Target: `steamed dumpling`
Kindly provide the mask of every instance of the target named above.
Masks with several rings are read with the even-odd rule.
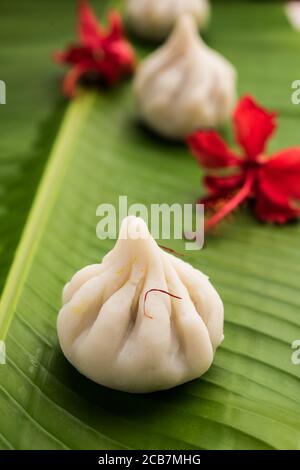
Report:
[[[148,39],[161,40],[166,38],[172,29],[178,18],[184,14],[189,14],[193,16],[198,26],[202,28],[207,24],[210,13],[210,5],[208,0],[127,0],[127,15],[129,24],[132,30],[141,36]]]
[[[76,273],[63,290],[63,306],[58,316],[57,325],[59,339],[62,350],[67,359],[83,374],[94,381],[105,386],[123,391],[144,393],[170,388],[201,376],[212,364],[214,353],[223,338],[223,305],[219,296],[205,275],[187,263],[162,250],[153,239],[142,219],[131,216],[123,220],[119,238],[114,248],[103,258],[102,263],[88,266]],[[170,297],[166,292],[173,295],[180,298]]]
[[[223,123],[229,118],[234,107],[236,96],[236,73],[234,67],[221,55],[207,46],[199,36],[196,27],[195,21],[190,16],[185,16],[179,19],[173,32],[168,41],[141,64],[138,70],[135,81],[135,91],[140,116],[148,126],[165,137],[178,139],[183,137],[198,128],[215,127]]]

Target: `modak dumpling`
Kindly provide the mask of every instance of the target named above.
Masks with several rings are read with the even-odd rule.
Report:
[[[142,62],[137,72],[134,86],[140,117],[151,128],[167,138],[180,139],[196,129],[219,126],[230,117],[236,98],[236,73],[234,67],[221,55],[207,46],[198,34],[195,22],[191,16],[184,16],[179,19],[171,36],[165,44]]]
[[[102,263],[88,266],[78,272],[65,287],[63,293],[63,306],[58,316],[57,325],[59,339],[62,350],[67,359],[84,375],[98,383],[111,388],[129,392],[144,393],[170,388],[201,376],[212,364],[214,353],[223,338],[223,305],[219,296],[205,275],[187,263],[162,250],[153,239],[142,219],[131,216],[123,220],[118,241],[113,249],[103,258]]]
[[[208,22],[210,14],[210,5],[208,0],[127,0],[127,15],[129,24],[131,29],[140,36],[152,40],[162,40],[166,38],[172,29],[178,18],[184,14],[190,14],[195,20],[198,26],[201,30]]]

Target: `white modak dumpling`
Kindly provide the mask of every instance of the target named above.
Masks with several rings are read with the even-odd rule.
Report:
[[[208,0],[127,0],[127,16],[130,28],[140,36],[152,40],[163,40],[168,36],[178,18],[185,14],[190,14],[195,20],[199,28],[202,29],[207,25],[210,14],[210,5]]]
[[[151,128],[163,136],[174,139],[180,139],[196,129],[216,127],[225,122],[231,115],[236,99],[236,73],[234,67],[221,55],[207,46],[199,35],[194,20],[189,16],[184,16],[179,19],[171,36],[165,44],[142,62],[137,71],[134,88],[141,119]]]
[[[201,376],[208,370],[212,363],[215,350],[223,340],[223,305],[221,299],[205,275],[191,266],[160,248],[150,234],[144,221],[132,215],[123,220],[119,238],[114,248],[103,258],[102,263],[88,266],[76,273],[63,290],[63,306],[59,313],[57,322],[58,336],[62,350],[67,359],[84,375],[96,382],[113,389],[136,393],[146,393],[170,388]]]

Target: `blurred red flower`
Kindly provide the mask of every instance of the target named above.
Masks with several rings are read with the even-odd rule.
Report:
[[[68,47],[65,51],[56,53],[54,57],[57,62],[71,66],[70,70],[65,77],[63,85],[63,90],[66,96],[72,97],[75,92],[76,86],[80,78],[89,75],[93,75],[102,79],[107,84],[112,85],[133,72],[135,63],[135,56],[133,48],[124,36],[122,22],[120,15],[116,11],[111,11],[108,18],[109,22],[109,27],[105,29],[101,26],[87,1],[80,1],[78,15],[78,33],[79,43]]]

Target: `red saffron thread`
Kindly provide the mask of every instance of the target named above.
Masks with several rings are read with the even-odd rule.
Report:
[[[144,315],[151,319],[155,318],[154,317],[146,312],[146,301],[149,294],[153,292],[157,292],[165,294],[173,298],[180,300],[182,300],[182,298],[166,291],[161,289],[156,289],[154,288],[149,290],[145,293],[144,300]]]
[[[159,247],[168,252],[172,254],[175,254],[179,256],[184,257],[185,255],[181,253],[179,253],[172,249],[163,245],[158,244]]]

